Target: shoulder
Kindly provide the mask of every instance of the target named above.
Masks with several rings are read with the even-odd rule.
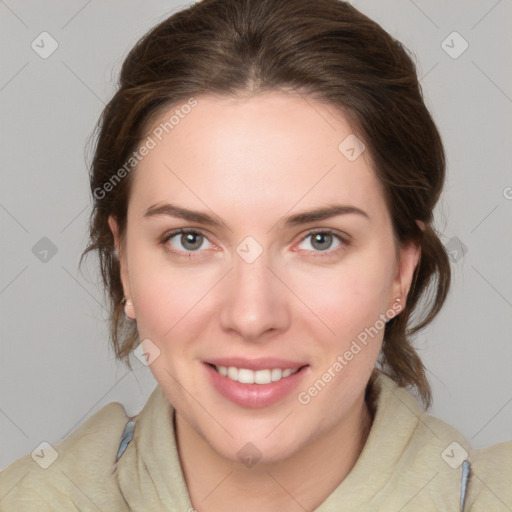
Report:
[[[493,510],[499,510],[508,511],[512,510],[512,441],[508,441],[493,445],[484,449],[474,450],[470,453],[472,486],[469,493],[470,503],[473,501],[477,506],[470,509],[475,512]]]
[[[5,512],[13,510],[21,512],[55,510],[87,510],[95,506],[102,510],[123,510],[119,493],[113,477],[117,452],[123,431],[128,420],[124,407],[120,403],[114,402],[105,406],[61,442],[52,446],[47,443],[40,445],[40,449],[17,460],[0,473],[0,511]],[[119,504],[115,498],[119,494]]]
[[[395,446],[397,457],[394,475],[390,478],[394,485],[406,489],[417,489],[418,495],[414,500],[417,504],[423,499],[436,504],[436,510],[451,510],[463,495],[467,509],[473,512],[493,510],[512,510],[512,441],[498,444],[481,450],[475,450],[460,432],[454,427],[424,410],[417,402],[412,394],[399,386],[386,376],[380,376],[379,381],[379,406],[382,407],[379,438],[381,446],[387,442]]]
[[[423,460],[431,460],[433,469],[436,465],[444,470],[438,474],[445,476],[445,480],[437,482],[441,486],[446,486],[451,480],[446,471],[452,476],[460,489],[460,493],[465,496],[466,507],[473,512],[493,510],[494,511],[512,511],[512,441],[496,444],[483,449],[474,449],[471,445],[459,431],[445,422],[424,412],[422,416],[426,428],[431,430],[436,435],[418,435],[418,442],[424,441],[429,438],[422,453]],[[435,456],[432,460],[430,450]]]

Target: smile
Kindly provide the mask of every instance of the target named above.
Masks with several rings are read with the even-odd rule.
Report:
[[[231,365],[226,365],[227,361],[220,365],[221,361],[203,363],[203,367],[206,371],[206,375],[214,390],[231,402],[240,406],[250,408],[258,408],[267,407],[293,395],[298,386],[303,384],[303,380],[311,371],[310,366],[289,361],[263,360],[258,362],[241,360],[237,363],[231,360]],[[245,364],[257,367],[252,369],[244,368]],[[276,368],[278,364],[282,364],[282,368]],[[232,366],[237,364],[241,366]]]

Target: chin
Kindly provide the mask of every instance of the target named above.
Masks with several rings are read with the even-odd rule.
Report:
[[[291,443],[285,446],[278,442],[270,442],[263,436],[259,439],[240,439],[226,445],[218,446],[214,445],[212,446],[220,456],[229,461],[242,464],[248,468],[257,465],[271,465],[285,460],[291,456],[298,450],[298,446]]]

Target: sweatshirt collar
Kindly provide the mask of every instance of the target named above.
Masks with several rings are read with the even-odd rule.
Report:
[[[174,426],[174,409],[158,385],[136,418],[133,437],[117,464],[116,475],[120,489],[128,505],[133,512],[152,510],[166,511],[193,510],[178,454]],[[371,430],[361,453],[350,473],[316,510],[316,512],[340,512],[340,503],[350,503],[351,507],[365,507],[398,471],[407,471],[403,461],[406,448],[422,420],[423,411],[409,393],[381,372],[373,385],[377,401],[375,414]]]
[[[140,413],[134,418],[135,424],[132,441],[128,445],[125,452],[120,458],[117,464],[116,474],[119,486],[125,500],[133,512],[156,510],[163,512],[169,512],[193,510],[179,459],[174,430],[174,409],[165,396],[161,388],[157,386],[152,393]]]

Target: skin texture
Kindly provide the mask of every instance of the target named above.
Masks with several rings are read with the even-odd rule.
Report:
[[[300,404],[296,396],[322,377],[364,329],[375,325],[380,315],[389,310],[398,296],[404,304],[419,255],[419,248],[412,245],[396,250],[390,219],[379,182],[372,169],[368,150],[351,162],[337,147],[353,131],[342,114],[332,107],[298,95],[275,91],[243,99],[206,95],[197,97],[198,104],[139,164],[135,174],[128,210],[126,240],[119,241],[115,219],[109,219],[120,257],[124,292],[129,301],[126,313],[137,321],[140,339],[150,339],[161,352],[149,368],[176,411],[177,439],[180,457],[193,506],[200,511],[233,510],[242,502],[245,510],[310,510],[320,505],[352,469],[365,441],[363,424],[368,415],[363,393],[381,348],[383,329],[307,404]],[[237,356],[251,359],[267,356],[284,358],[309,364],[297,388],[276,404],[256,409],[239,406],[222,397],[209,383],[203,364],[208,358]],[[285,229],[280,222],[285,216],[332,204],[352,205],[366,212],[370,219],[352,213]],[[222,219],[226,227],[213,227],[165,215],[143,217],[149,207],[166,203],[203,211]],[[263,251],[256,260],[248,264],[235,250],[248,235],[255,239]],[[262,455],[256,466],[248,467],[241,463],[236,453],[250,441]],[[193,228],[202,235],[188,242],[180,233],[162,244],[163,235],[177,228]],[[335,238],[316,241],[310,230],[331,229],[351,243]],[[177,107],[173,106],[154,125],[166,120]],[[178,251],[179,255],[166,251],[166,247]]]

